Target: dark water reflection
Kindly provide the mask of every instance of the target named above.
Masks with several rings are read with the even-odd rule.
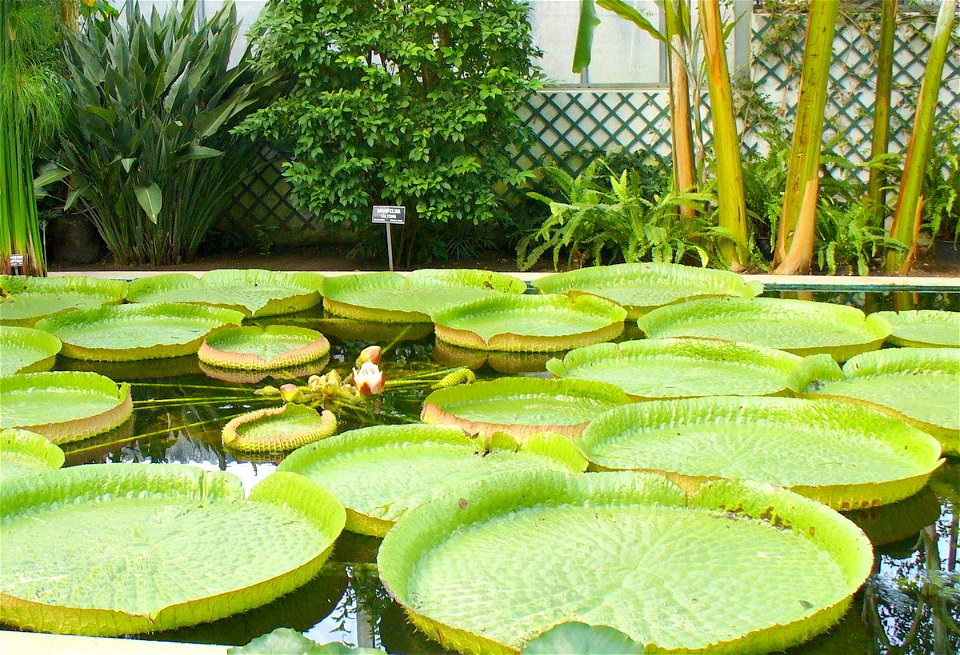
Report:
[[[954,460],[938,471],[932,483],[918,495],[887,508],[850,514],[876,544],[876,571],[839,625],[828,633],[787,652],[793,655],[820,653],[960,653],[960,577],[957,540],[960,499],[960,461]],[[57,368],[95,370],[120,381],[131,381],[138,406],[131,421],[107,434],[65,447],[68,465],[98,462],[129,463],[174,462],[227,471],[238,475],[248,489],[274,471],[282,455],[255,460],[223,450],[220,429],[229,417],[254,409],[279,404],[251,393],[259,385],[293,380],[303,384],[309,372],[285,372],[260,381],[206,376],[193,357],[123,366],[60,360]],[[294,627],[316,641],[381,647],[392,653],[438,655],[446,651],[414,629],[380,584],[375,563],[379,540],[344,533],[322,573],[304,587],[264,607],[213,623],[147,636],[152,639],[240,645],[279,626]],[[345,322],[313,313],[271,322],[326,328],[332,344],[328,365],[346,376],[358,351],[371,342],[395,343],[381,363],[389,379],[419,371],[463,364],[477,369],[481,378],[541,370],[543,358],[489,358],[435,347],[428,325],[409,329],[371,325],[353,332]],[[340,431],[375,423],[415,422],[426,390],[402,390],[380,396],[368,412],[342,412]],[[812,293],[816,300],[866,306],[873,311],[905,306],[909,299],[895,295],[820,291]],[[909,302],[916,308],[947,308],[960,311],[960,294],[910,294]],[[793,295],[797,292],[775,292],[767,295]]]

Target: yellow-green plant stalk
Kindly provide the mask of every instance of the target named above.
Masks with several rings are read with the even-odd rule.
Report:
[[[840,3],[836,0],[810,0],[803,64],[794,132],[789,159],[783,209],[778,229],[774,261],[774,274],[792,274],[809,271],[813,255],[814,240],[797,233],[802,207],[806,202],[808,208],[816,206],[816,197],[804,197],[817,193],[818,185],[809,183],[817,179],[820,160],[820,152],[833,40]],[[809,215],[803,226],[809,229]]]
[[[886,273],[906,274],[912,266],[916,253],[916,236],[919,231],[922,209],[922,186],[930,149],[934,118],[938,102],[939,91],[956,9],[956,0],[943,0],[939,11],[920,93],[919,102],[909,143],[893,222],[890,236],[907,246],[907,252],[889,249],[886,255],[885,268]]]
[[[744,247],[748,240],[748,231],[739,138],[733,111],[733,103],[723,30],[720,17],[719,0],[699,0],[700,23],[703,37],[713,125],[714,147],[716,153],[719,214],[719,226],[730,231],[733,239],[723,239],[720,244],[720,252],[733,268],[743,268],[748,261],[749,255]]]
[[[873,225],[881,225],[883,218],[883,209],[885,198],[884,181],[885,183],[884,167],[880,162],[888,150],[890,119],[890,106],[892,83],[892,71],[894,56],[894,40],[898,7],[898,0],[882,0],[881,30],[878,48],[877,73],[872,140],[871,160],[875,164],[870,169],[868,183],[868,196],[874,216]]]
[[[694,157],[690,93],[687,71],[687,45],[690,23],[688,9],[684,0],[663,0],[665,22],[666,40],[669,52],[668,67],[670,90],[671,137],[672,142],[675,189],[678,193],[695,191],[696,183],[696,163]],[[682,205],[681,210],[681,217],[692,217],[696,211],[689,205]]]

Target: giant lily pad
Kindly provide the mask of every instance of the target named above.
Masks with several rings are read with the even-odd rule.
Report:
[[[95,372],[42,372],[0,377],[0,428],[21,428],[42,434],[56,443],[75,441],[107,431],[122,424],[132,413],[132,403],[128,384],[118,384]]]
[[[558,377],[602,381],[618,386],[634,399],[671,398],[716,395],[773,395],[787,392],[798,369],[804,361],[802,357],[762,346],[705,339],[685,339],[667,338],[592,345],[571,351],[562,360],[554,359],[547,363],[547,369]]]
[[[798,389],[809,397],[836,397],[879,408],[928,432],[940,440],[944,453],[960,455],[960,404],[957,400],[960,389],[960,349],[948,348],[893,348],[860,355],[848,361],[841,372],[834,367],[809,368],[806,379],[800,380]]]
[[[311,407],[291,403],[278,408],[264,409],[246,413],[229,421],[222,430],[223,445],[232,450],[244,452],[263,453],[289,451],[334,434],[337,424],[335,415],[331,411],[324,410],[319,413]]]
[[[610,301],[591,296],[571,297],[560,294],[541,295],[504,296],[452,306],[433,314],[437,339],[463,347],[484,350],[539,352],[563,350],[613,339],[622,332],[626,311]]]
[[[32,326],[40,319],[71,309],[96,307],[106,304],[120,304],[128,288],[125,281],[100,279],[82,276],[69,276],[48,278],[0,275],[0,323],[7,325]]]
[[[231,474],[179,465],[88,465],[28,476],[4,484],[0,492],[3,520],[0,621],[29,630],[94,635],[114,635],[161,630],[213,620],[260,606],[307,582],[319,571],[344,523],[344,509],[330,493],[302,476],[276,473],[255,486],[246,502],[240,480]]]
[[[429,501],[500,472],[542,470],[582,472],[587,464],[567,438],[558,435],[540,434],[521,446],[509,439],[498,438],[491,444],[467,436],[458,428],[443,426],[409,425],[372,426],[346,432],[297,450],[281,462],[279,469],[305,475],[318,482],[337,496],[347,509],[347,530],[382,537],[396,521],[413,509]]]
[[[856,591],[871,573],[873,558],[870,543],[859,529],[832,509],[788,491],[756,483],[722,480],[708,482],[689,495],[659,475],[622,472],[571,476],[539,471],[495,477],[418,508],[397,523],[385,538],[377,558],[381,577],[389,592],[403,605],[416,625],[448,646],[466,652],[515,653],[531,640],[560,623],[575,621],[617,629],[652,652],[755,653],[780,650],[826,629],[843,615]]]
[[[65,458],[63,451],[44,436],[30,431],[18,429],[0,429],[0,482],[5,482],[21,476],[51,469],[58,469],[63,465]]]
[[[54,365],[57,353],[61,350],[62,344],[58,338],[44,331],[31,328],[0,325],[0,350],[2,354],[0,358],[0,376],[49,370]]]
[[[205,336],[216,329],[242,323],[243,313],[217,307],[179,303],[139,303],[66,312],[39,322],[37,327],[55,335],[63,342],[63,355],[79,359],[110,361],[127,361],[180,356],[197,352]]]
[[[435,390],[424,401],[421,419],[424,423],[456,425],[472,433],[484,433],[505,432],[521,440],[537,432],[549,431],[571,436],[579,435],[589,422],[607,410],[629,402],[627,395],[615,386],[600,382],[583,380],[553,380],[518,376]]]
[[[199,348],[198,357],[205,364],[226,368],[252,370],[266,370],[301,365],[324,357],[329,353],[330,345],[327,339],[319,332],[305,328],[275,325],[264,328],[253,326],[220,330],[208,336]]]
[[[184,273],[172,273],[138,279],[132,282],[127,293],[127,299],[131,302],[181,302],[214,305],[243,312],[247,316],[267,316],[293,313],[307,309],[320,303],[320,289],[323,279],[321,275],[309,272],[287,273],[256,269],[222,269],[208,272],[200,278]]]
[[[520,352],[486,351],[460,347],[440,340],[435,340],[431,353],[432,358],[439,363],[451,367],[465,367],[475,371],[486,365],[491,369],[501,373],[514,374],[530,372],[542,372],[546,370],[545,365],[556,353],[550,352]]]
[[[915,347],[960,347],[960,312],[933,310],[914,310],[897,312],[890,311],[876,312],[875,315],[888,321],[892,327],[892,331],[887,341],[893,345]]]
[[[702,337],[744,342],[780,349],[803,356],[827,352],[840,362],[859,353],[879,348],[890,332],[890,324],[875,315],[865,316],[862,311],[853,307],[801,300],[769,298],[707,298],[659,308],[640,318],[637,324],[648,337]]]
[[[579,269],[547,276],[533,282],[533,286],[545,293],[593,294],[613,301],[628,309],[628,319],[635,319],[653,309],[658,307],[696,298],[723,296],[732,296],[748,298],[759,295],[763,289],[762,284],[746,281],[740,276],[732,272],[665,263],[633,263]]]
[[[749,479],[777,484],[839,510],[861,509],[896,502],[919,491],[942,462],[940,444],[931,436],[877,410],[828,399],[710,397],[639,403],[619,407],[594,420],[576,441],[582,453],[599,468],[660,472],[685,485],[715,478]]]
[[[332,313],[356,319],[389,323],[431,323],[431,314],[445,307],[500,294],[523,294],[527,287],[523,281],[508,275],[488,271],[423,269],[411,272],[405,276],[395,273],[375,273],[329,277],[323,284],[324,307]]]

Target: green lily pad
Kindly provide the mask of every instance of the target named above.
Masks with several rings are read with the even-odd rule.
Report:
[[[875,312],[875,315],[888,321],[892,327],[892,332],[886,341],[897,346],[920,347],[960,347],[960,312],[936,310],[913,310],[897,312],[889,311]]]
[[[480,369],[485,365],[496,372],[511,374],[546,371],[546,362],[554,357],[555,353],[549,352],[520,352],[486,351],[460,347],[436,339],[430,356],[437,362],[450,367],[466,367],[472,370]]]
[[[222,368],[198,362],[198,370],[208,377],[234,384],[258,384],[268,379],[272,379],[281,383],[290,382],[300,383],[311,375],[319,375],[324,372],[330,360],[329,356],[325,356],[320,359],[312,361],[302,365],[266,370],[247,370]]]
[[[0,429],[0,482],[6,482],[15,478],[50,469],[57,469],[64,465],[65,458],[63,451],[44,436],[34,432],[20,429]]]
[[[842,372],[834,368],[810,368],[806,373],[806,377],[799,380],[797,389],[806,397],[835,397],[881,409],[931,434],[939,440],[945,454],[960,455],[960,403],[956,402],[960,388],[960,349],[948,348],[892,348],[864,354],[853,358],[844,365]]]
[[[327,335],[346,341],[359,341],[369,344],[385,344],[419,340],[428,336],[433,332],[433,323],[385,323],[342,318],[324,318],[322,319],[306,320],[298,324],[316,329]]]
[[[131,283],[126,297],[129,302],[179,302],[212,305],[240,311],[246,316],[256,317],[289,314],[307,309],[321,303],[320,288],[323,282],[323,276],[309,272],[287,273],[256,269],[224,269],[207,272],[200,278],[184,273],[173,273],[137,279]]]
[[[122,303],[127,290],[127,283],[119,280],[100,279],[83,276],[67,276],[50,278],[0,275],[0,324],[31,327],[40,319],[71,309],[98,307],[102,305]]]
[[[517,278],[501,273],[464,269],[460,270],[422,269],[403,275],[396,273],[375,273],[330,277],[325,279],[323,287],[324,307],[331,313],[355,319],[385,323],[430,323],[432,313],[445,307],[500,294],[523,294],[527,285]]]
[[[629,398],[618,387],[600,382],[574,379],[557,380],[518,376],[435,390],[424,401],[421,419],[424,423],[456,425],[471,433],[484,433],[505,432],[520,440],[539,432],[548,431],[572,437],[581,433],[589,422],[608,410],[629,402]]]
[[[607,470],[640,470],[664,474],[683,485],[715,478],[748,479],[773,483],[843,511],[893,503],[919,491],[942,461],[940,443],[926,433],[877,410],[829,399],[815,401],[791,398],[737,397],[713,397],[646,402],[617,407],[592,422],[575,441],[582,453],[599,468]]]
[[[224,446],[232,450],[243,452],[266,453],[289,451],[330,436],[335,433],[337,425],[336,417],[331,411],[323,410],[320,414],[314,409],[303,405],[290,403],[278,408],[264,409],[246,413],[229,421],[222,430],[222,438]]]
[[[569,622],[557,625],[530,642],[523,649],[520,655],[556,655],[565,653],[580,655],[643,655],[647,652],[643,645],[635,642],[618,630],[604,626],[597,626],[576,622]]]
[[[35,372],[48,370],[54,366],[57,353],[61,350],[62,344],[58,338],[44,331],[31,328],[0,325],[0,350],[2,354],[0,358],[0,376],[21,373]]]
[[[500,475],[416,509],[396,524],[386,536],[377,557],[381,580],[422,631],[463,652],[514,653],[557,624],[574,621],[612,627],[653,652],[754,653],[780,650],[810,637],[838,621],[873,568],[871,543],[856,526],[831,509],[786,490],[750,482],[718,480],[705,483],[690,495],[661,476],[624,472],[574,476],[543,472]]]
[[[491,443],[466,436],[459,428],[443,426],[409,425],[372,426],[349,431],[299,449],[282,461],[278,470],[302,474],[321,484],[339,498],[347,510],[346,530],[382,537],[398,519],[424,503],[501,472],[533,470],[550,470],[566,472],[583,472],[587,463],[567,439],[558,435],[540,434],[519,447],[513,440],[500,436]]]
[[[626,310],[610,301],[591,296],[571,297],[560,294],[540,295],[503,296],[452,306],[433,314],[437,339],[463,347],[481,350],[539,352],[563,350],[614,339],[622,332]]]
[[[534,281],[532,285],[543,293],[556,293],[591,294],[609,299],[626,308],[628,312],[627,319],[635,319],[655,308],[697,298],[723,296],[750,298],[759,295],[764,288],[758,282],[747,282],[739,275],[732,272],[665,263],[629,263],[609,266],[590,267],[549,275]]]
[[[240,647],[231,647],[227,649],[227,655],[272,655],[285,654],[308,655],[383,655],[384,651],[379,649],[365,648],[352,648],[339,643],[320,644],[306,637],[298,631],[288,628],[278,628],[267,634],[256,638],[244,646]]]
[[[132,403],[128,384],[118,384],[95,372],[42,372],[0,377],[0,428],[21,428],[42,434],[55,443],[75,441],[105,432],[125,422],[132,415]]]
[[[179,465],[87,465],[23,477],[4,484],[0,492],[3,519],[2,564],[0,575],[0,621],[28,630],[93,635],[114,635],[155,631],[214,620],[262,605],[307,582],[320,570],[344,524],[344,509],[328,491],[301,476],[275,473],[254,487],[247,501],[239,479],[231,474]]]
[[[225,326],[240,325],[244,315],[236,311],[209,306],[180,303],[138,303],[66,312],[39,322],[37,327],[57,336],[63,343],[63,354],[77,359],[108,361],[128,361],[172,357],[196,353],[205,337],[214,330]]]
[[[866,316],[858,309],[847,306],[800,300],[769,298],[710,298],[690,301],[657,309],[640,318],[637,325],[650,338],[679,337],[702,337],[750,343],[779,349],[803,356],[826,353],[841,362],[857,354],[879,348],[890,333],[890,324],[875,315]]]
[[[265,328],[255,326],[224,329],[207,336],[197,353],[200,361],[209,365],[232,369],[263,370],[303,365],[311,361],[323,358],[330,352],[330,342],[319,332],[305,328],[277,325],[272,325]]]
[[[616,385],[634,399],[673,398],[718,395],[781,395],[789,391],[793,379],[804,358],[778,350],[756,345],[705,339],[669,338],[598,344],[570,351],[563,359],[553,359],[547,363],[547,369],[559,378],[595,380]]]

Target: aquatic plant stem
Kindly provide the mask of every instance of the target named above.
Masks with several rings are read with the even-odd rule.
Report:
[[[883,224],[885,191],[884,187],[885,177],[884,164],[879,160],[888,153],[890,122],[890,108],[892,84],[892,70],[894,58],[894,46],[898,0],[882,0],[882,9],[880,39],[878,47],[876,95],[874,110],[873,131],[871,157],[873,164],[870,169],[867,194],[873,214],[873,225],[878,226]]]

